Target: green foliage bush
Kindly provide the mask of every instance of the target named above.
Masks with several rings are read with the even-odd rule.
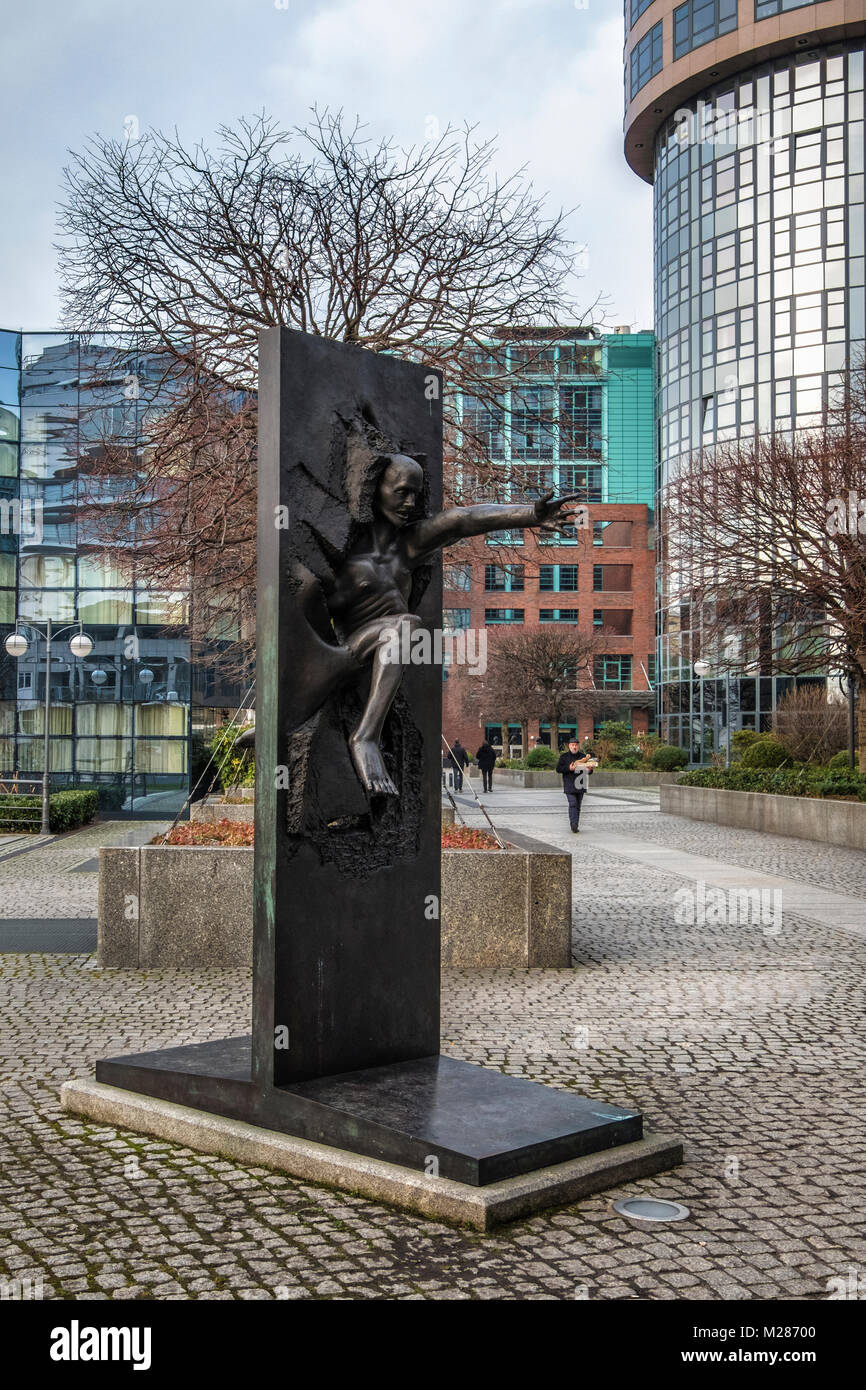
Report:
[[[98,811],[98,795],[97,790],[71,789],[50,794],[49,800],[49,825],[51,833],[61,833],[91,822]],[[38,833],[41,829],[41,795],[10,795],[0,798],[0,830],[27,833]]]
[[[740,761],[746,750],[762,737],[756,729],[740,729],[733,733],[731,741],[733,761]]]
[[[651,760],[653,769],[663,771],[671,771],[683,768],[688,764],[688,752],[684,749],[669,745],[663,745],[655,750]]]
[[[845,772],[849,772],[849,754],[847,749],[838,751],[830,760],[827,766],[832,770]]]
[[[92,821],[97,813],[99,805],[99,797],[96,789],[71,789],[52,794],[49,798],[49,825],[52,833],[59,833],[73,829]]]
[[[820,798],[828,796],[858,795],[861,800],[866,800],[866,774],[828,776],[825,769],[804,767],[792,769],[749,769],[734,767],[726,770],[722,768],[702,769],[684,773],[679,780],[680,785]]]
[[[608,720],[602,722],[599,726],[597,737],[601,739],[609,739],[617,743],[631,743],[633,739],[632,727],[624,721]]]
[[[770,735],[760,735],[757,739],[750,743],[743,752],[741,762],[742,768],[759,769],[779,768],[784,764],[791,765],[791,759],[780,742]]]
[[[530,751],[525,760],[526,769],[541,770],[554,769],[558,760],[558,755],[549,747],[540,745]]]
[[[209,745],[212,763],[205,776],[203,785],[205,790],[218,769],[220,769],[218,781],[220,787],[223,791],[233,786],[254,787],[255,781],[254,750],[230,751],[232,745],[242,730],[235,726],[227,727],[217,731]]]

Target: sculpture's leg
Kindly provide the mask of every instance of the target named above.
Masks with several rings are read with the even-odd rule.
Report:
[[[349,741],[350,753],[362,784],[373,795],[398,795],[398,790],[386,770],[380,744],[385,719],[402,680],[403,668],[398,656],[402,648],[402,628],[410,635],[420,620],[414,615],[403,615],[378,622],[356,635],[349,643],[358,655],[374,639],[371,680],[368,698],[361,720]]]

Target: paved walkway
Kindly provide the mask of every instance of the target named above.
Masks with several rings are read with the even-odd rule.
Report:
[[[487,1235],[461,1231],[372,1203],[63,1115],[56,1098],[60,1083],[70,1075],[87,1076],[98,1056],[220,1036],[248,1028],[249,982],[247,971],[100,971],[89,956],[14,955],[0,956],[5,1172],[0,1228],[4,1276],[42,1278],[46,1297],[110,1298],[493,1299],[825,1299],[831,1279],[866,1273],[863,1164],[866,952],[863,930],[866,854],[662,816],[653,794],[597,792],[586,797],[581,835],[570,835],[560,794],[508,789],[487,798],[497,822],[560,844],[575,858],[574,970],[446,971],[443,993],[443,1051],[492,1067],[644,1109],[648,1128],[684,1135],[687,1162],[679,1169]],[[612,1200],[641,1191],[687,1203],[689,1221],[643,1227],[612,1212]],[[18,859],[19,891],[38,901],[38,882],[90,880],[88,873],[52,873],[50,845]],[[730,908],[729,889],[753,891],[781,892],[781,912],[744,919]],[[484,823],[463,797],[469,820]],[[24,870],[38,869],[28,889]]]

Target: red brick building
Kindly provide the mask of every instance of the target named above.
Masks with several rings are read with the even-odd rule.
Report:
[[[651,510],[644,504],[589,503],[589,526],[576,531],[576,542],[567,546],[542,542],[526,530],[521,546],[491,546],[482,536],[451,550],[446,558],[443,606],[446,628],[467,628],[486,633],[489,654],[503,631],[551,623],[564,630],[573,625],[595,635],[592,668],[579,675],[578,688],[595,692],[591,701],[560,723],[560,747],[574,730],[579,738],[590,737],[603,719],[625,719],[637,734],[655,728],[654,541]],[[445,669],[443,700],[443,731],[450,743],[457,737],[472,754],[484,738],[504,747],[506,736],[513,756],[524,753],[519,709],[502,718],[500,710],[484,709],[484,674],[454,663]],[[536,719],[529,721],[529,748],[550,742],[550,725]],[[466,698],[470,682],[474,686],[471,700]]]

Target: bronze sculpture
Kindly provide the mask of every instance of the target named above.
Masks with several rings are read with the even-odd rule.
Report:
[[[574,493],[556,498],[551,490],[532,504],[487,504],[454,508],[429,516],[416,517],[425,488],[422,464],[408,454],[392,453],[378,456],[379,471],[372,502],[372,520],[357,529],[339,565],[330,576],[308,577],[301,582],[308,621],[328,650],[319,648],[314,680],[307,682],[297,711],[297,727],[310,717],[331,693],[369,668],[371,682],[361,718],[349,739],[349,751],[361,784],[370,796],[395,796],[399,793],[385,766],[380,743],[384,724],[402,679],[403,665],[389,659],[396,629],[405,624],[412,632],[422,621],[409,607],[414,576],[439,550],[466,537],[500,529],[549,528],[569,523]],[[248,730],[237,740],[237,747],[250,746],[255,730]],[[327,607],[327,625],[322,622],[320,595]]]

